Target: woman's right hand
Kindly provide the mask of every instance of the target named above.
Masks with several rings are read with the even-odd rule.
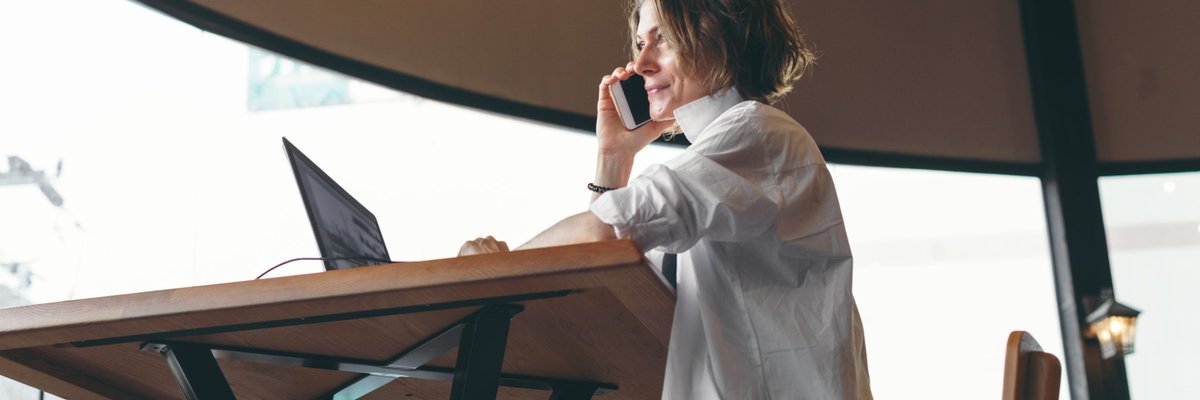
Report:
[[[617,67],[612,74],[604,76],[601,81],[599,87],[597,110],[597,124],[596,131],[599,143],[598,151],[602,154],[609,154],[630,157],[638,152],[661,135],[661,133],[672,126],[673,121],[652,121],[633,131],[627,130],[624,126],[609,90],[609,86],[629,78],[633,73],[634,63],[630,62],[624,67]]]
[[[474,240],[465,242],[461,247],[458,256],[463,256],[503,252],[510,252],[509,248],[506,242],[497,240],[490,235],[485,238],[477,238]]]

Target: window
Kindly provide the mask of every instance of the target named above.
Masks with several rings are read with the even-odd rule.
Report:
[[[104,3],[78,2],[73,13],[62,13],[60,6],[30,1],[4,5],[0,36],[25,62],[4,64],[11,88],[4,100],[0,156],[15,156],[39,173],[63,202],[59,208],[32,183],[0,186],[0,261],[15,273],[0,272],[0,284],[15,302],[43,302],[250,279],[284,259],[317,255],[315,242],[280,139],[285,135],[378,217],[391,254],[397,261],[453,257],[463,241],[486,234],[519,243],[563,217],[585,210],[590,194],[584,186],[593,177],[595,139],[591,135],[421,99],[297,63],[194,28],[131,2]],[[272,272],[272,276],[321,271],[319,262],[297,262]],[[656,147],[638,159],[640,164],[664,159],[677,149]],[[298,85],[288,98],[288,81]],[[17,171],[0,165],[0,173]]]
[[[1040,184],[1037,178],[882,168],[835,166],[831,169],[836,182],[855,259],[854,293],[863,319],[874,395],[879,398],[963,399],[999,397],[1003,376],[1004,351],[1008,333],[1016,329],[1031,332],[1045,350],[1063,359],[1061,334]]]
[[[1138,319],[1136,352],[1124,358],[1132,397],[1149,399],[1178,397],[1182,393],[1200,393],[1200,383],[1193,379],[1200,374],[1200,347],[1195,344],[1195,333],[1200,327],[1197,311],[1200,307],[1200,297],[1196,293],[1196,285],[1200,280],[1200,172],[1187,173],[1110,177],[1100,179],[1100,190],[1115,291],[1118,301],[1143,311]]]

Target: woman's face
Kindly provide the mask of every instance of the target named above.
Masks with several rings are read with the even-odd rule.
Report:
[[[649,99],[651,116],[655,121],[673,120],[675,109],[707,95],[709,91],[694,79],[684,76],[677,66],[677,55],[673,46],[665,41],[658,31],[658,18],[655,0],[646,0],[640,9],[639,21],[636,40],[640,51],[634,62],[635,72],[643,76],[646,82],[645,88]]]

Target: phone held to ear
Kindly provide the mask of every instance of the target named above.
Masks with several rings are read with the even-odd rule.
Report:
[[[643,77],[637,74],[633,74],[627,79],[610,85],[609,89],[617,109],[618,113],[622,120],[625,128],[631,131],[651,121],[648,99],[644,86],[645,82]]]

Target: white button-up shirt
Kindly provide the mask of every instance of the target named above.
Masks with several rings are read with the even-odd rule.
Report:
[[[862,328],[851,291],[852,258],[834,185],[820,152],[807,131],[784,112],[761,103],[742,99],[733,89],[678,107],[674,116],[692,145],[685,152],[631,180],[627,187],[603,193],[589,208],[603,221],[615,227],[618,236],[632,238],[641,249],[679,253],[677,297],[662,399],[694,400],[713,399],[871,399]]]

